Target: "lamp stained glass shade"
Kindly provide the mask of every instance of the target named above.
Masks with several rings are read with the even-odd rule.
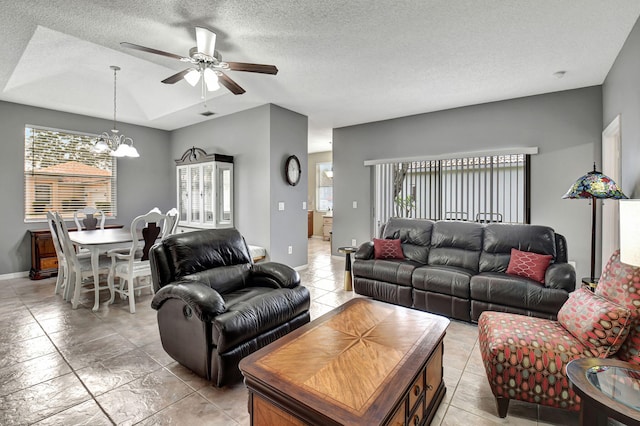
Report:
[[[581,177],[573,184],[562,198],[565,199],[569,198],[578,199],[590,198],[613,199],[627,199],[628,197],[623,193],[614,180],[596,170],[594,164],[594,170]]]

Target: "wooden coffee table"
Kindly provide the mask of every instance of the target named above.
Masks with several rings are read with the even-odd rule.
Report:
[[[431,421],[446,391],[442,377],[443,338],[449,322],[447,318],[415,310],[362,298],[356,298],[250,355],[239,363],[249,391],[249,409],[252,425],[356,425],[384,425],[427,424]]]

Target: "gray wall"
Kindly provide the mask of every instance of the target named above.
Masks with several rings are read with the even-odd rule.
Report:
[[[101,133],[112,128],[112,121],[0,101],[0,135],[3,154],[0,158],[0,198],[3,204],[0,225],[0,275],[29,271],[31,262],[29,229],[46,229],[46,222],[24,223],[24,128],[26,124],[90,133]],[[170,163],[169,133],[165,131],[120,123],[118,127],[125,135],[133,138],[134,143],[140,154],[140,159],[118,159],[118,216],[115,222],[123,224],[130,224],[133,218],[157,206],[164,211],[175,205],[175,191],[171,188],[172,180],[167,168]]]
[[[216,153],[234,156],[234,225],[245,237],[248,243],[262,246],[268,248],[270,236],[269,231],[270,216],[267,208],[270,198],[268,157],[269,159],[269,106],[265,105],[259,107],[208,121],[173,131],[171,135],[172,158],[177,159],[188,149],[194,146],[203,149],[209,153]],[[173,194],[175,199],[175,162],[171,168]]]
[[[335,129],[333,133],[334,198],[333,251],[340,246],[349,245],[354,238],[360,243],[371,238],[371,181],[371,168],[363,165],[365,160],[432,155],[510,147],[539,147],[539,155],[532,155],[531,223],[549,225],[568,239],[569,258],[576,261],[578,277],[589,275],[590,255],[590,206],[584,200],[562,200],[562,196],[576,179],[591,169],[594,159],[599,161],[602,125],[602,95],[600,86],[587,88],[472,106]],[[357,201],[358,208],[353,210],[352,201]]]
[[[300,204],[306,199],[306,179],[304,175],[299,185],[292,188],[285,183],[283,172],[285,157],[295,153],[302,162],[303,171],[306,170],[307,118],[274,105],[265,105],[173,131],[171,137],[172,158],[180,158],[186,149],[196,146],[210,153],[234,155],[234,225],[243,235],[248,243],[266,247],[270,260],[286,263],[294,267],[303,265],[307,263],[306,242],[306,232],[303,228],[306,218]],[[285,201],[285,212],[278,211],[277,201]],[[175,195],[175,168],[171,167],[173,190]],[[294,246],[293,255],[287,255],[288,244]]]
[[[307,172],[308,167],[307,150],[307,140],[308,128],[307,117],[274,105],[270,105],[271,117],[271,126],[270,133],[271,139],[270,162],[271,202],[270,206],[271,222],[271,259],[296,267],[307,264],[307,209],[303,207],[303,202],[307,202]],[[295,186],[289,185],[285,179],[284,167],[287,159],[290,155],[296,155],[301,164],[301,177],[299,183]],[[278,210],[278,202],[285,202],[285,211]],[[288,246],[292,246],[292,254],[288,254]]]
[[[617,114],[621,114],[622,179],[620,184],[625,194],[631,198],[640,198],[640,168],[639,164],[640,158],[640,21],[638,21],[626,41],[603,84],[603,122],[604,126],[611,122]]]

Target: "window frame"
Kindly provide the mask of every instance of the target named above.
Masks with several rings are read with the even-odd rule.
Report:
[[[333,169],[333,162],[317,162],[316,165],[316,183],[315,187],[316,199],[316,211],[321,212],[327,212],[333,210],[333,178],[326,177],[326,179],[330,179],[332,185],[321,185],[321,182],[325,180],[322,174],[329,170]],[[331,198],[330,203],[331,205],[325,208],[320,207],[325,204],[321,202],[321,188],[329,188],[331,193]]]
[[[537,147],[528,149],[463,153],[428,157],[365,161],[365,166],[373,166],[372,181],[373,204],[374,208],[372,228],[373,233],[391,217],[413,217],[437,220],[454,220],[485,222],[504,221],[514,223],[530,223],[530,175],[531,155],[537,153]],[[511,178],[510,169],[516,170],[515,174]],[[505,190],[510,192],[509,198],[505,198]],[[515,209],[504,203],[514,203]],[[508,212],[504,211],[505,206],[509,208]],[[513,186],[514,178],[517,188]]]
[[[117,218],[117,158],[105,153],[98,154],[90,150],[99,135],[71,130],[24,124],[23,201],[23,219],[25,223],[46,222],[46,211],[53,210],[59,211],[64,219],[73,219],[73,214],[77,209],[89,206],[104,210],[107,219]],[[48,187],[49,197],[43,197],[45,185]],[[79,168],[74,168],[72,163],[79,163]],[[48,168],[52,168],[51,172],[42,172]],[[96,174],[91,174],[92,169],[96,170]],[[65,171],[64,164],[68,166]],[[76,198],[79,193],[81,198]]]

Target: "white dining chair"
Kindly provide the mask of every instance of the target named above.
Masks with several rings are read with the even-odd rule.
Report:
[[[74,219],[77,229],[81,230],[104,229],[105,221],[106,217],[104,211],[91,207],[85,207],[74,212]]]
[[[178,211],[175,207],[166,212],[167,219],[165,222],[163,229],[162,238],[164,238],[169,235],[175,234],[177,229],[178,223]]]
[[[132,242],[131,247],[125,252],[121,249],[111,250],[107,252],[111,259],[111,264],[108,279],[109,285],[113,290],[109,303],[113,303],[117,292],[123,300],[128,299],[130,313],[135,313],[135,293],[144,288],[150,288],[153,295],[153,288],[151,278],[151,271],[148,256],[149,249],[162,234],[163,229],[169,217],[153,210],[146,214],[136,217],[131,223]],[[149,278],[142,282],[140,278]],[[114,283],[117,277],[118,283]],[[143,239],[139,239],[141,234]]]
[[[58,265],[58,271],[54,294],[62,293],[64,299],[67,300],[68,280],[69,276],[67,262],[62,247],[55,215],[52,211],[48,211],[46,214],[48,226],[50,230],[52,240],[56,254]]]
[[[100,283],[95,283],[90,255],[79,255],[69,237],[68,230],[66,224],[58,212],[54,213],[62,249],[64,253],[67,265],[68,277],[65,293],[71,298],[72,308],[76,310],[79,303],[81,293],[94,292],[94,305],[92,310],[97,311],[99,304],[99,292],[103,289],[109,289],[113,297],[113,290],[108,281],[106,286],[100,286]],[[109,272],[109,258],[100,255],[99,259],[98,270],[99,274],[107,275]]]

